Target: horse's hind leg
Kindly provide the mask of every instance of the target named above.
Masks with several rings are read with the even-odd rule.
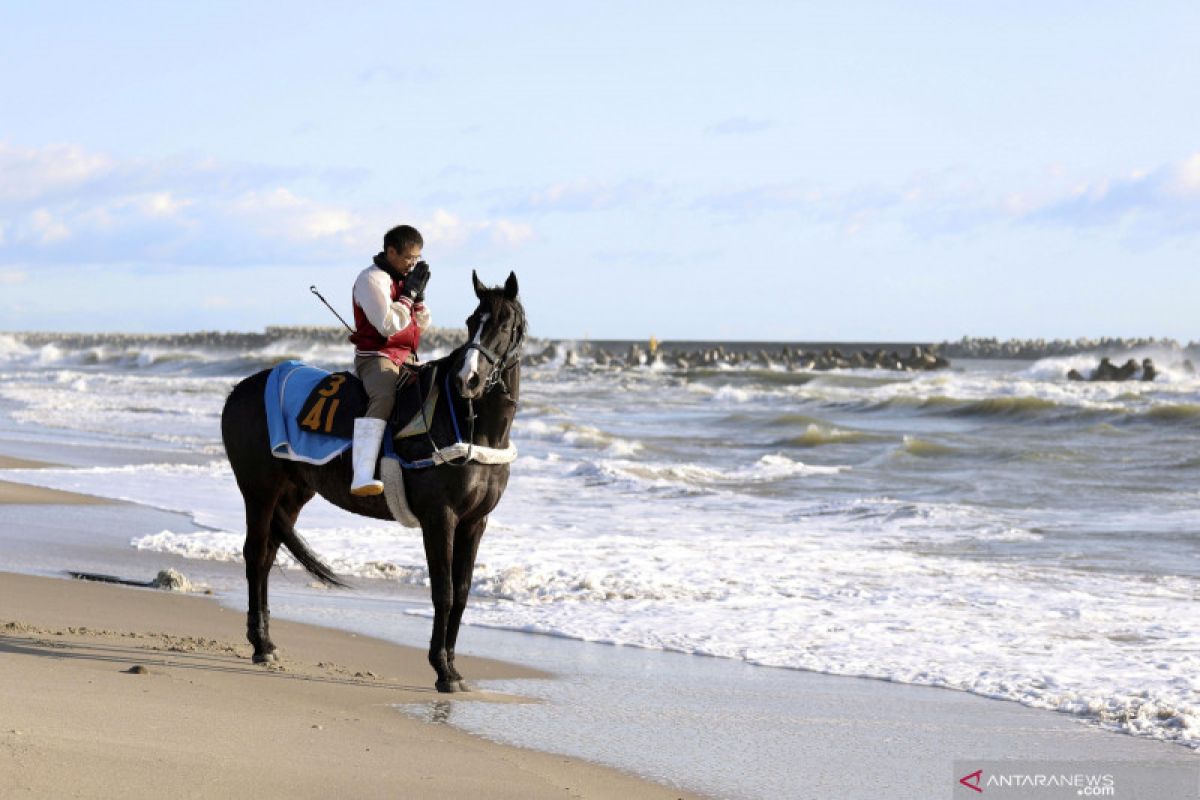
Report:
[[[254,648],[253,661],[259,663],[275,660],[274,647],[267,632],[269,613],[266,607],[267,585],[271,565],[279,545],[272,542],[271,530],[281,487],[271,493],[255,496],[245,495],[247,532],[243,550],[248,588],[247,638]]]
[[[301,509],[315,495],[312,490],[289,483],[280,494],[271,519],[270,533],[265,551],[262,555],[259,603],[260,618],[259,637],[263,651],[270,660],[276,660],[277,649],[271,639],[269,630],[270,616],[268,589],[270,573],[280,546],[293,530]],[[256,653],[260,649],[256,643]]]
[[[275,649],[268,632],[267,581],[280,544],[299,547],[291,533],[297,514],[313,493],[294,480],[294,466],[275,458],[270,452],[269,434],[264,403],[264,393],[270,372],[262,371],[235,386],[225,404],[221,420],[222,439],[240,491],[245,502],[246,520],[246,538],[243,550],[248,588],[247,638],[254,647],[253,660],[258,664],[272,659]],[[309,569],[324,567],[319,560],[304,551],[306,559],[301,559]]]

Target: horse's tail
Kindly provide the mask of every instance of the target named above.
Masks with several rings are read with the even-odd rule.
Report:
[[[287,521],[282,518],[281,512],[277,508],[272,529],[272,537],[278,540],[307,571],[327,586],[343,588],[350,588],[348,584],[339,578],[329,566],[310,550],[307,544]]]

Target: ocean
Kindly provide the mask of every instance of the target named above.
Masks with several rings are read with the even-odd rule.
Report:
[[[1067,370],[1093,368],[1101,353],[1033,360],[955,360],[949,370],[913,373],[863,369],[822,372],[789,371],[782,366],[600,367],[585,356],[567,360],[562,345],[558,359],[524,369],[514,441],[521,452],[480,551],[466,624],[726,659],[741,663],[948,688],[1051,710],[1126,733],[1200,748],[1200,462],[1200,379],[1181,365],[1194,351],[1155,349],[1129,354],[1153,357],[1161,373],[1153,382],[1082,383],[1065,380]],[[190,523],[129,537],[127,548],[204,561],[240,562],[243,539],[242,503],[220,443],[219,418],[224,398],[239,379],[288,357],[335,370],[350,366],[346,346],[300,336],[241,351],[182,343],[141,345],[99,337],[85,348],[27,343],[18,335],[0,335],[0,440],[42,437],[140,457],[89,466],[8,471],[8,479],[115,498],[183,515]],[[345,513],[317,498],[302,512],[298,528],[316,552],[363,587],[425,587],[428,578],[418,534]],[[397,609],[411,618],[431,615],[418,603]]]

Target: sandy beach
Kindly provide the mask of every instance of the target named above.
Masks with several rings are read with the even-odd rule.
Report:
[[[677,798],[697,796],[651,783],[587,762],[489,742],[444,724],[431,724],[396,710],[400,704],[428,704],[431,718],[449,723],[459,702],[515,703],[524,698],[484,692],[449,700],[433,691],[424,652],[365,636],[277,619],[272,628],[288,645],[282,663],[267,668],[249,663],[250,645],[230,634],[242,627],[241,615],[206,597],[80,581],[0,572],[0,686],[4,686],[0,728],[0,797],[195,797],[296,797]],[[113,504],[102,498],[0,480],[0,506],[80,506]],[[481,680],[545,677],[543,673],[510,663],[464,656],[459,661]],[[0,469],[42,468],[45,462],[0,455]]]
[[[207,598],[5,573],[0,574],[0,679],[4,700],[0,723],[0,797],[321,797],[670,798],[690,796],[583,762],[487,742],[444,725],[428,724],[396,711],[395,703],[432,703],[440,718],[449,719],[460,702],[520,702],[515,698],[481,693],[469,700],[443,700],[432,690],[423,653],[374,639],[280,620],[274,623],[288,648],[282,667],[266,669],[249,664],[249,646],[229,635],[240,627],[238,615]],[[526,677],[537,674],[511,664],[463,658],[479,678]]]

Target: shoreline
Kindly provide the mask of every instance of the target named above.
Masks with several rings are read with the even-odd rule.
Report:
[[[95,496],[40,487],[0,480],[0,505],[110,505],[120,501]]]
[[[6,455],[0,453],[0,470],[13,469],[30,469],[60,466],[49,462],[19,458]]]
[[[5,686],[5,715],[0,730],[0,753],[9,763],[7,786],[39,796],[94,795],[160,798],[166,784],[175,796],[397,797],[545,797],[682,798],[696,795],[651,783],[593,763],[490,742],[448,726],[419,721],[394,705],[429,705],[445,718],[464,703],[522,703],[524,698],[488,692],[450,698],[431,689],[424,652],[369,637],[285,620],[274,622],[286,644],[280,667],[266,668],[249,664],[249,644],[229,638],[230,629],[241,629],[236,613],[205,597],[0,572],[0,685]],[[462,656],[471,673],[487,680],[544,677],[544,673],[491,659]]]
[[[107,505],[119,502],[110,499],[79,493],[46,488],[0,479],[0,505]],[[3,470],[14,469],[34,469],[61,466],[48,462],[12,457],[0,453],[0,477]]]

